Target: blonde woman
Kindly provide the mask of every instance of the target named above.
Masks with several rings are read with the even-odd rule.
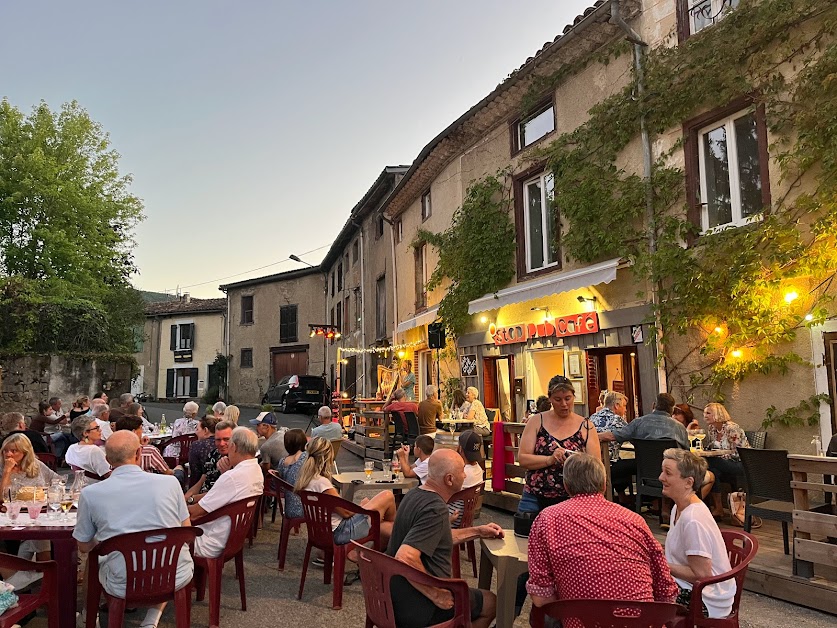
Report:
[[[225,408],[223,415],[223,420],[237,426],[240,415],[240,409],[234,405],[230,405]]]
[[[331,443],[323,437],[313,437],[305,449],[308,455],[299,472],[294,489],[297,494],[304,490],[336,496],[340,495],[333,486],[331,480],[334,463]],[[332,514],[331,524],[335,542],[339,544],[347,544],[352,540],[362,538],[368,534],[370,529],[369,517],[338,508]],[[394,496],[391,491],[382,491],[370,499],[365,498],[360,504],[364,509],[378,512],[381,519],[380,528],[382,545],[386,546],[391,535],[396,510]]]
[[[467,413],[465,419],[474,422],[473,431],[482,436],[488,436],[491,432],[489,421],[484,407],[479,398],[479,390],[472,386],[466,389],[466,400],[470,405]]]
[[[737,452],[738,447],[750,448],[750,445],[744,431],[737,423],[733,422],[726,408],[721,403],[708,403],[704,410],[704,418],[707,424],[706,446],[710,449],[727,450],[731,452],[720,456],[708,458],[708,469],[713,473],[717,481],[713,484],[711,496],[712,502],[712,514],[716,517],[724,517],[724,512],[722,503],[721,484],[726,483],[732,486],[733,491],[743,489],[744,477],[743,465]]]

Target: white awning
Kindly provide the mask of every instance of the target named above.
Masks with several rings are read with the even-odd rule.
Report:
[[[398,333],[402,333],[408,330],[434,322],[436,320],[438,311],[438,304],[429,308],[423,312],[412,318],[399,323],[396,329]]]
[[[488,294],[469,303],[469,314],[496,309],[503,306],[531,300],[599,284],[608,283],[616,279],[616,271],[621,259],[617,258],[582,268],[552,275],[521,283],[501,290],[494,294]]]

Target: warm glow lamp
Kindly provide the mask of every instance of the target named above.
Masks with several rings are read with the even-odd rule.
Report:
[[[794,290],[790,290],[784,294],[784,298],[785,302],[789,304],[796,300],[799,296],[797,292]]]

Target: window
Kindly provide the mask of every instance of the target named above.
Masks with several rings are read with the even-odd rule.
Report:
[[[355,317],[356,323],[355,328],[358,329],[362,323],[362,308],[361,291],[356,288],[354,292],[355,302]]]
[[[704,29],[713,25],[725,17],[728,12],[738,6],[740,0],[677,0],[678,37],[681,42]]]
[[[253,368],[253,352],[252,348],[241,348],[240,367],[243,368]]]
[[[254,323],[254,297],[251,295],[241,297],[241,323],[242,325]]]
[[[294,305],[280,306],[280,343],[294,342],[298,342],[298,305]]]
[[[376,239],[382,237],[384,233],[384,220],[383,215],[379,214],[375,219],[376,227]]]
[[[342,262],[338,265],[337,272],[337,292],[342,291],[343,287],[343,266]]]
[[[376,339],[383,339],[387,337],[386,304],[386,279],[384,274],[376,282]]]
[[[424,243],[414,250],[415,274],[415,306],[417,310],[426,307],[427,298],[426,286],[428,282],[427,261],[427,243]]]
[[[730,112],[728,110],[741,104],[736,102],[732,107],[722,110],[713,118],[704,117],[686,125],[688,146],[687,159],[687,178],[689,182],[691,213],[690,218],[704,231],[747,224],[770,205],[766,125],[763,108],[748,108]]]
[[[335,273],[336,272],[332,271],[331,276],[331,295],[333,298],[335,291]]]
[[[142,352],[144,347],[145,335],[144,326],[134,326],[132,331],[133,333],[133,352],[138,353]]]
[[[429,189],[427,192],[422,195],[421,200],[421,215],[422,221],[424,221],[431,216],[432,212],[431,193]]]
[[[401,243],[403,239],[403,224],[401,219],[397,219],[394,224],[395,238],[396,243]]]
[[[166,394],[166,398],[197,398],[198,368],[180,368],[178,369],[167,369]]]
[[[359,261],[359,240],[354,240],[352,247],[352,263],[355,264]]]
[[[185,350],[189,350],[194,348],[195,340],[195,327],[194,323],[185,323],[181,324],[171,324],[170,350],[174,351]]]
[[[349,332],[353,331],[357,328],[353,320],[350,315],[350,297],[346,295],[344,302],[344,309],[343,309],[345,321],[346,331]]]
[[[342,310],[342,301],[336,304],[335,308],[336,316],[336,320],[335,324],[338,332],[342,334],[345,332],[342,325],[343,321]]]
[[[514,152],[519,151],[535,142],[555,130],[555,124],[554,105],[551,103],[539,109],[533,114],[514,123]]]
[[[525,271],[530,272],[550,267],[557,264],[559,258],[557,240],[558,233],[557,212],[553,202],[554,190],[554,179],[551,172],[544,172],[533,178],[524,181],[522,186],[523,227],[525,238]]]

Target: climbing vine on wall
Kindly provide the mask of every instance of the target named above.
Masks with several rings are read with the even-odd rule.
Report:
[[[453,335],[460,335],[471,321],[468,309],[469,302],[506,286],[514,276],[515,244],[515,227],[509,212],[510,204],[509,191],[502,181],[503,173],[475,182],[469,187],[462,205],[454,214],[449,228],[438,235],[425,230],[419,230],[418,241],[429,243],[439,251],[439,261],[426,287],[431,291],[447,282],[446,292],[439,305],[439,315]]]
[[[801,327],[823,322],[829,315],[829,291],[837,269],[837,49],[837,3],[821,0],[744,0],[718,23],[675,47],[661,46],[645,54],[645,90],[641,92],[636,81],[591,109],[588,123],[554,140],[539,156],[546,159],[555,176],[555,203],[566,226],[561,241],[564,255],[587,263],[618,255],[632,258],[637,275],[658,290],[657,308],[671,386],[679,386],[686,395],[708,386],[708,395],[722,399],[725,386],[754,373],[783,372],[803,359],[785,347]],[[764,106],[771,137],[770,155],[781,169],[781,179],[771,187],[790,190],[749,225],[701,235],[687,217],[683,169],[672,158],[682,141],[653,163],[652,179],[655,250],[649,248],[645,180],[617,166],[619,154],[638,137],[642,115],[653,137],[678,128],[685,120],[744,96],[752,96],[754,106]],[[685,334],[700,336],[697,350],[674,363],[670,349]]]

